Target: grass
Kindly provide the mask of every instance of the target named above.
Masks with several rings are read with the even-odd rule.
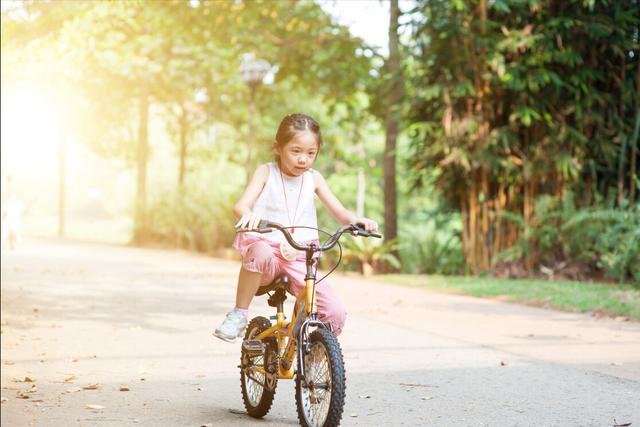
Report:
[[[413,275],[380,275],[375,278],[385,283],[471,295],[476,297],[493,298],[541,307],[546,307],[573,312],[591,312],[598,315],[617,316],[623,316],[640,321],[640,287],[629,285],[590,283],[573,281],[519,280],[501,279],[486,277],[436,276]]]

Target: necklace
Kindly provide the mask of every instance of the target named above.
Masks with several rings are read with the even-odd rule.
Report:
[[[284,179],[281,171],[278,167],[280,174],[281,180],[285,202],[285,206],[290,226],[290,233],[294,233],[295,230],[293,226],[293,222],[289,210],[288,200],[284,183]],[[304,182],[304,173],[301,177],[301,181],[295,209],[293,217],[293,221],[296,218],[302,190]]]

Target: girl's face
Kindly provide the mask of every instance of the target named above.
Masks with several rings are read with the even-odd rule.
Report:
[[[318,152],[318,144],[317,137],[312,132],[304,131],[296,134],[285,146],[276,148],[280,158],[280,167],[283,173],[290,176],[300,176],[311,167],[315,160]]]

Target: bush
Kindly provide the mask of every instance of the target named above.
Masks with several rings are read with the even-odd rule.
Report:
[[[395,269],[400,269],[401,265],[398,259],[393,253],[397,251],[398,245],[396,241],[386,242],[376,238],[357,238],[343,240],[343,256],[346,264],[355,262],[362,274],[368,276],[374,273],[384,270],[386,265],[390,266]]]
[[[587,262],[594,262],[597,267],[603,269],[607,277],[614,278],[621,282],[630,279],[640,284],[640,208],[636,206],[632,208],[589,209],[579,212],[562,226],[562,232],[573,244],[570,249],[572,253],[581,260]]]
[[[223,200],[214,200],[210,194],[200,194],[192,192],[182,197],[175,195],[169,195],[158,197],[151,202],[148,210],[147,221],[143,234],[143,243],[158,244],[203,252],[210,252],[222,247],[228,247],[232,242],[235,236],[234,219],[232,208],[236,197],[228,197]]]
[[[545,195],[536,200],[534,221],[527,225],[520,214],[506,213],[501,216],[515,223],[521,228],[521,236],[515,245],[500,253],[495,260],[495,265],[503,262],[520,263],[528,256],[532,256],[536,265],[542,272],[553,275],[556,270],[562,275],[562,269],[571,268],[570,278],[576,279],[602,271],[605,276],[619,281],[632,280],[640,284],[640,207],[613,207],[602,205],[590,208],[576,209],[573,194],[569,192],[564,198],[560,199]]]

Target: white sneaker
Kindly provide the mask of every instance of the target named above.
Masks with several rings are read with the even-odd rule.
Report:
[[[235,342],[236,337],[241,337],[244,333],[248,322],[244,315],[236,310],[232,310],[231,312],[227,313],[226,318],[213,334],[220,339],[230,342]]]

